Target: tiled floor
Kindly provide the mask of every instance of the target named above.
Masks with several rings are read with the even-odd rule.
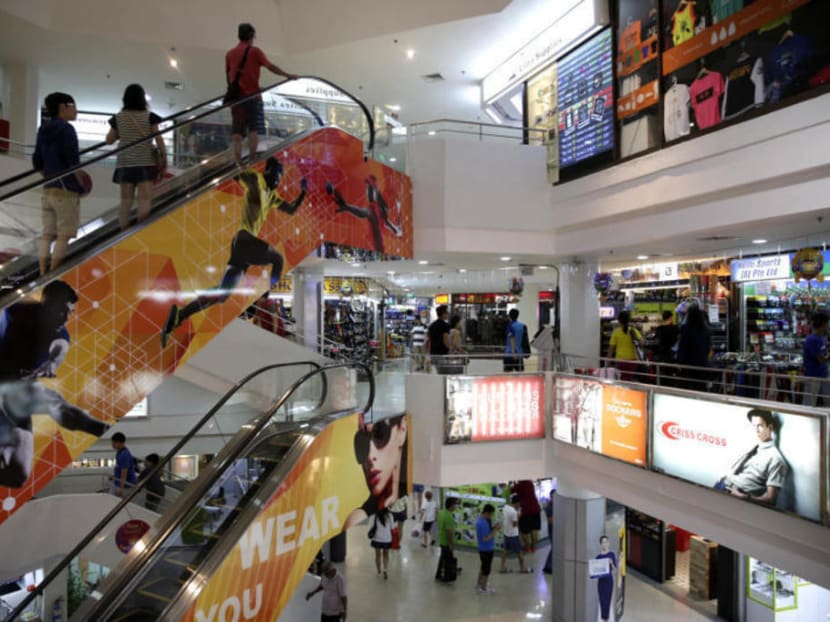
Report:
[[[490,585],[496,589],[495,595],[477,595],[473,589],[478,569],[478,555],[474,552],[458,551],[457,556],[464,571],[455,584],[447,585],[434,582],[434,574],[438,557],[438,548],[423,549],[418,541],[406,536],[401,551],[391,551],[389,577],[386,581],[377,575],[374,564],[374,551],[370,548],[365,527],[356,527],[349,532],[347,562],[339,565],[346,579],[349,598],[349,619],[362,622],[425,621],[440,620],[444,622],[460,621],[513,622],[532,620],[551,620],[551,576],[539,572],[549,549],[544,548],[535,554],[533,564],[536,571],[533,575],[493,574]],[[696,612],[630,573],[626,579],[625,622],[698,622],[712,619]]]

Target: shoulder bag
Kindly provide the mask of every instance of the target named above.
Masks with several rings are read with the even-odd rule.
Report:
[[[240,94],[239,83],[246,60],[252,46],[249,45],[246,49],[244,53],[239,66],[236,72],[234,79],[228,84],[226,92],[223,98],[223,104],[227,104],[235,102],[240,99]]]

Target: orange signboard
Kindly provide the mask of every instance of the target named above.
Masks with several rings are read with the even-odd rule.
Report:
[[[407,176],[375,161],[363,159],[363,142],[335,128],[325,128],[281,149],[273,158],[216,186],[63,274],[27,299],[0,311],[0,400],[8,413],[0,421],[0,433],[12,439],[0,461],[0,523],[87,449],[113,423],[160,384],[270,287],[279,291],[281,277],[326,241],[406,257],[412,256],[411,182]]]
[[[703,31],[681,44],[664,52],[662,58],[662,67],[663,75],[667,75],[726,45],[744,37],[754,31],[808,3],[812,0],[758,0],[745,8]]]
[[[642,466],[646,465],[647,399],[647,393],[618,386],[604,385],[602,391],[602,438],[601,454]]]
[[[619,97],[617,101],[617,119],[624,119],[658,103],[659,97],[659,81],[655,80],[636,90],[626,95]]]
[[[393,417],[382,424],[389,426],[389,440],[379,449],[372,439],[375,435],[371,427],[363,423],[362,415],[354,414],[330,423],[316,438],[287,476],[285,480],[200,592],[190,610],[181,618],[183,622],[206,620],[232,619],[227,613],[236,612],[234,619],[244,619],[238,614],[245,608],[244,620],[276,620],[302,580],[321,546],[333,536],[365,519],[379,508],[388,507],[401,495],[408,494],[411,468],[408,416]],[[357,448],[362,446],[367,450],[360,456],[356,455]],[[361,434],[366,440],[363,445],[356,440]]]

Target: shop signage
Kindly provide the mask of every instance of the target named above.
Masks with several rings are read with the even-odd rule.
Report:
[[[790,256],[785,254],[780,255],[759,257],[755,258],[733,260],[731,263],[731,277],[733,282],[788,279],[791,275]]]
[[[324,294],[329,295],[345,296],[350,295],[367,295],[369,290],[367,279],[353,278],[327,277],[324,280]]]
[[[110,129],[109,120],[112,116],[108,113],[78,112],[76,120],[70,122],[75,129],[79,140],[84,141],[103,141],[106,137]]]
[[[439,294],[435,296],[435,304],[438,305],[445,304],[449,304],[449,294]]]
[[[475,442],[545,438],[544,397],[544,375],[517,375],[511,376],[477,377],[448,377],[447,382],[446,443]]]
[[[816,521],[820,520],[824,501],[824,474],[826,470],[821,448],[825,432],[822,418],[776,410],[762,410],[774,422],[769,433],[763,418],[752,415],[754,404],[723,403],[656,393],[653,398],[652,437],[652,469],[707,487],[714,487],[730,494],[758,497],[772,487],[778,491],[773,506]]]
[[[582,447],[600,454],[640,466],[646,466],[647,406],[647,392],[602,383],[595,380],[557,376],[554,381],[554,400],[553,435],[555,439]]]
[[[662,56],[663,75],[668,75],[706,55],[743,37],[809,3],[812,0],[758,0],[726,19],[706,29],[682,44],[665,51]]]
[[[286,97],[296,97],[306,99],[314,99],[329,102],[347,103],[356,106],[356,102],[350,97],[338,89],[312,79],[300,79],[286,82],[279,85],[279,90],[278,95]]]
[[[607,3],[602,0],[569,0],[562,9],[562,16],[485,77],[482,82],[482,97],[485,102],[489,103],[507,90],[571,49],[591,34],[596,31],[599,25],[608,23]]]

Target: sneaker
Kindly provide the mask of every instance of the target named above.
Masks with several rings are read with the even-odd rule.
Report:
[[[487,590],[482,588],[481,587],[480,585],[476,585],[474,589],[475,593],[480,595],[487,594]]]
[[[485,591],[485,593],[490,594],[495,594],[496,592],[496,590],[495,589],[491,587],[487,587]]]
[[[161,334],[161,341],[162,349],[166,347],[170,335],[178,325],[179,314],[179,310],[176,305],[172,305],[170,309],[169,313]]]

